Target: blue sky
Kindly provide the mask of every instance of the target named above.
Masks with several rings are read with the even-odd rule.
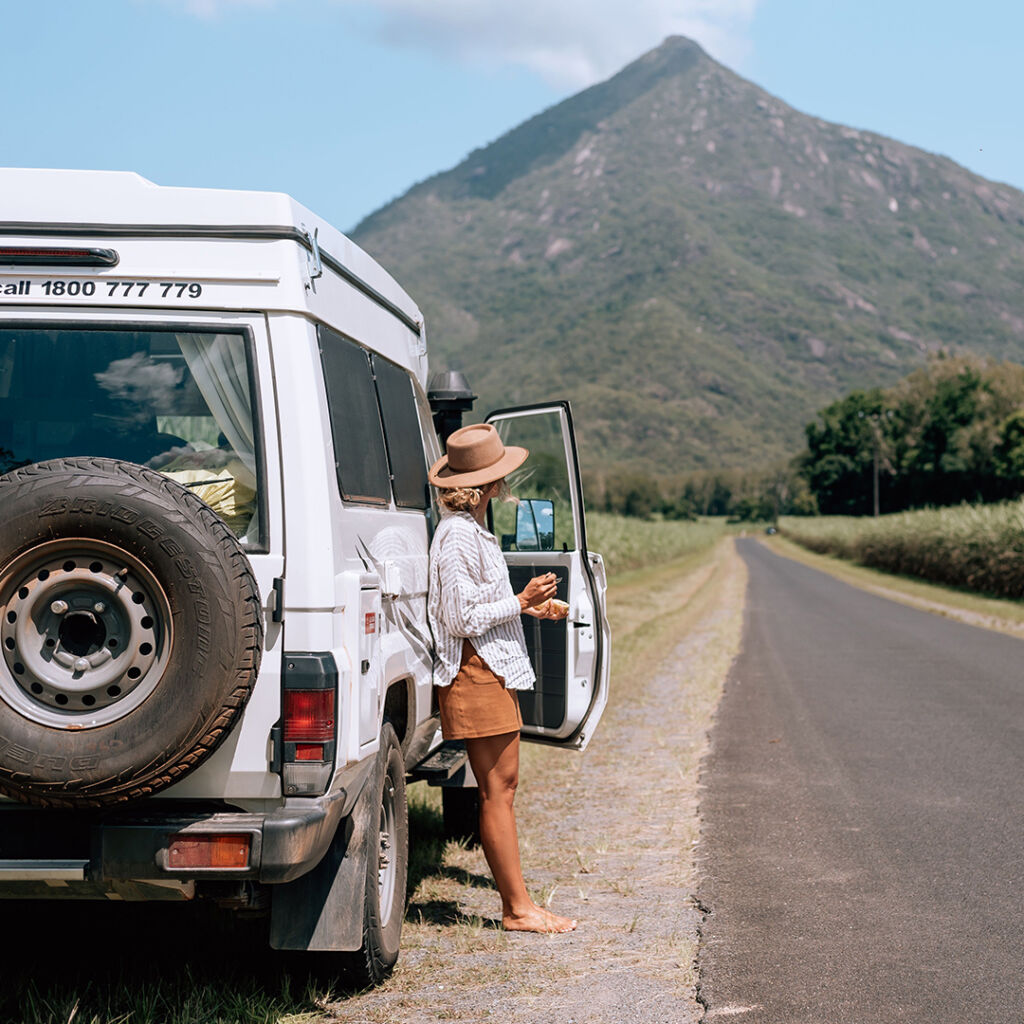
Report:
[[[1019,51],[1024,32],[1024,4],[1007,0],[977,0],[969,5],[933,0],[518,0],[514,4],[469,0],[32,0],[0,0],[4,84],[0,128],[0,165],[132,169],[161,184],[267,189],[289,192],[342,229],[544,108],[615,71],[674,32],[691,36],[729,67],[806,113],[885,134],[952,158],[979,173],[1024,189],[1023,78]]]

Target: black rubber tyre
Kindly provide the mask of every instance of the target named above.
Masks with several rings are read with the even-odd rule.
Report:
[[[479,815],[480,811],[479,796],[479,788],[475,787],[442,787],[441,792],[442,799],[443,831],[445,839],[463,843],[470,848],[478,847],[481,841]]]
[[[96,458],[71,458],[36,464],[0,477],[0,793],[31,803],[70,808],[104,807],[147,796],[177,781],[200,764],[227,734],[247,701],[256,678],[264,643],[259,593],[248,559],[232,533],[205,503],[168,478],[137,465]]]
[[[408,858],[408,818],[404,761],[397,736],[390,723],[384,722],[375,778],[380,781],[376,804],[377,810],[369,829],[362,946],[351,958],[350,962],[355,979],[365,985],[377,985],[390,975],[399,955],[401,932],[405,911]]]

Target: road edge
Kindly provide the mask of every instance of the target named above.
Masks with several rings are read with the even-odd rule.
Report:
[[[812,552],[786,537],[778,534],[755,539],[775,554],[818,570],[859,589],[913,608],[963,623],[1024,639],[1024,606],[1012,601],[972,594],[922,580],[896,576],[830,556]]]

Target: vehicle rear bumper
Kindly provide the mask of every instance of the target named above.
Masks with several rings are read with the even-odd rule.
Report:
[[[244,880],[273,884],[288,882],[313,869],[322,858],[343,818],[350,813],[373,765],[357,767],[343,779],[348,784],[323,797],[285,799],[281,807],[262,814],[227,810],[184,810],[166,801],[152,801],[140,808],[101,817],[10,805],[0,808],[0,897],[27,898],[43,894],[43,886],[53,890],[45,895],[71,895],[76,888],[102,895],[103,888],[120,882],[190,882]],[[183,870],[168,863],[171,839],[177,836],[193,837],[216,834],[248,836],[249,862],[241,868],[206,867]]]

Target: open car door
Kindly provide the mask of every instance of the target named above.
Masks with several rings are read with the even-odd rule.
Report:
[[[584,504],[569,402],[561,402],[497,410],[485,419],[496,427],[504,444],[526,447],[531,457],[507,479],[520,504],[490,502],[490,524],[504,551],[514,590],[520,592],[530,578],[552,571],[559,577],[557,598],[569,604],[568,618],[558,621],[523,615],[524,634],[537,679],[534,691],[518,691],[524,721],[522,739],[583,750],[591,739],[607,701],[610,664],[610,632],[606,615],[606,578],[602,557],[587,550]]]

